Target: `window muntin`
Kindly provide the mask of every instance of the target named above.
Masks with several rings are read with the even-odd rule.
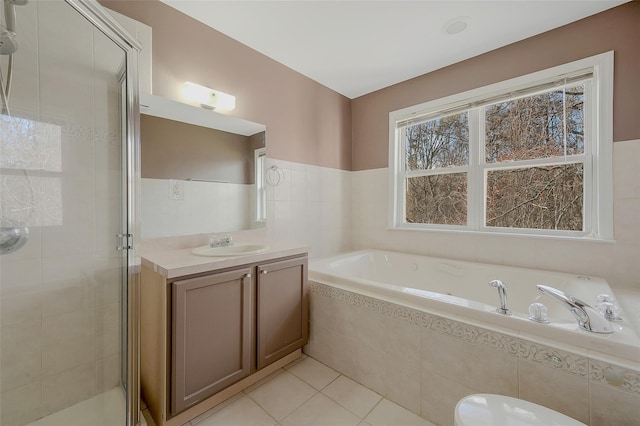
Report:
[[[611,160],[612,126],[612,83],[613,53],[609,52],[569,64],[391,113],[390,118],[390,186],[391,190],[390,223],[392,227],[461,230],[612,239]],[[417,124],[428,123],[435,129],[448,117],[466,115],[468,124],[468,163],[452,160],[451,152],[443,149],[441,157],[422,155],[439,161],[411,163],[411,156],[419,158],[422,154],[409,151],[409,136]],[[501,128],[524,124],[527,130],[506,143]],[[509,180],[512,188],[519,192],[506,197],[494,191]],[[526,104],[533,104],[539,112],[528,118]],[[467,217],[458,213],[465,200],[466,191]],[[552,189],[546,185],[559,182],[559,187]]]

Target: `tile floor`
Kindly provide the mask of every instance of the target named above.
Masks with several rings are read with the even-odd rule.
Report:
[[[216,407],[190,421],[184,426],[272,426],[276,425],[285,426],[350,426],[380,426],[384,425],[401,426],[434,426],[433,424],[346,377],[310,357],[304,355],[300,358]]]

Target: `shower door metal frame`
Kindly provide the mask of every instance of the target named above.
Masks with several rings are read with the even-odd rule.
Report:
[[[123,50],[126,55],[126,95],[126,134],[124,138],[124,160],[123,169],[125,176],[124,190],[126,222],[120,232],[127,236],[123,249],[126,251],[127,268],[126,299],[121,302],[126,303],[127,323],[127,348],[126,383],[124,384],[126,391],[126,425],[134,426],[138,424],[140,396],[139,395],[139,296],[141,255],[139,202],[140,186],[139,98],[138,55],[142,46],[95,0],[64,0]]]

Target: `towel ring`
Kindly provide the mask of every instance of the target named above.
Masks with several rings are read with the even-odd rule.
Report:
[[[273,186],[277,186],[283,182],[285,178],[285,174],[284,171],[275,165],[273,165],[267,170],[266,177],[266,181],[269,185]]]

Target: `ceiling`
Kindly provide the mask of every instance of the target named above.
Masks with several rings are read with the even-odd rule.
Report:
[[[160,0],[165,3],[310,78],[350,98],[354,98],[532,36],[600,12],[626,2],[613,0],[573,0],[447,1],[304,1],[278,1]],[[460,22],[467,23],[466,29],[456,34],[447,33],[448,23],[464,27]]]

